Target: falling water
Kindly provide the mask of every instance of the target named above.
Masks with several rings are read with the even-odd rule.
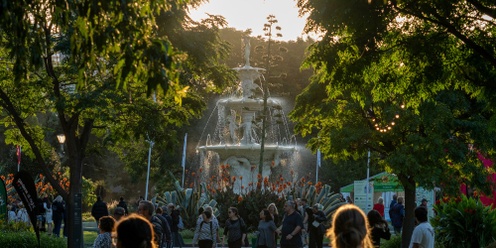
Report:
[[[238,72],[239,84],[239,90],[233,94],[217,101],[216,108],[209,117],[205,128],[199,140],[197,149],[201,154],[201,165],[206,172],[219,173],[219,165],[230,165],[230,175],[235,176],[243,176],[243,182],[237,182],[239,187],[247,185],[257,179],[257,175],[259,162],[261,148],[260,141],[262,135],[262,121],[264,105],[260,87],[265,69],[249,66],[249,46],[245,45],[245,66],[233,69]],[[267,100],[268,115],[266,123],[267,127],[265,135],[266,141],[264,147],[264,159],[262,177],[269,177],[273,171],[285,170],[280,166],[287,168],[288,164],[292,163],[291,158],[296,153],[296,142],[292,142],[294,136],[290,133],[287,120],[280,102],[270,97]],[[207,134],[205,143],[203,143],[206,128],[210,126],[213,114],[217,112],[217,122],[212,134]],[[208,178],[207,174],[201,178]]]

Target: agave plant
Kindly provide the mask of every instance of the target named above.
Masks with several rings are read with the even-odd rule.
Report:
[[[227,209],[232,206],[238,208],[240,214],[250,229],[255,229],[258,224],[259,218],[258,212],[265,208],[271,203],[275,203],[278,209],[281,209],[287,199],[306,198],[309,204],[321,203],[324,207],[324,211],[329,221],[336,209],[345,203],[340,200],[340,195],[331,191],[331,187],[320,182],[315,185],[305,182],[305,178],[301,178],[298,182],[294,183],[287,182],[281,179],[274,183],[269,182],[267,178],[258,177],[258,182],[236,194],[231,188],[235,179],[224,175],[221,179],[211,178],[211,180],[223,180],[225,188],[216,187],[212,187],[215,183],[200,183],[198,188],[182,188],[178,180],[175,181],[175,190],[166,192],[153,198],[152,201],[161,206],[171,203],[181,206],[181,215],[186,227],[192,227],[196,222],[199,208],[208,205],[214,209],[214,215],[218,217],[221,226],[227,218]]]
[[[292,197],[295,199],[298,198],[306,199],[309,205],[312,206],[318,203],[324,206],[323,211],[326,215],[328,221],[329,223],[334,213],[338,208],[347,203],[342,201],[340,194],[331,191],[331,186],[320,182],[315,185],[310,183],[306,183],[303,177],[298,184],[297,183],[293,191]]]
[[[158,195],[150,200],[160,206],[164,206],[172,202],[176,206],[180,206],[181,216],[186,228],[194,227],[196,220],[198,216],[198,210],[200,207],[211,206],[214,210],[214,215],[218,215],[218,210],[216,209],[217,201],[211,198],[206,190],[206,184],[201,182],[200,187],[194,188],[182,188],[178,180],[176,180],[174,184],[176,190],[164,192],[163,195]]]

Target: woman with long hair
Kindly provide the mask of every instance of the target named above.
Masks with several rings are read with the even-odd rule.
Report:
[[[278,227],[281,225],[280,220],[280,218],[278,210],[275,204],[276,203],[270,203],[267,208],[270,213],[272,216],[272,218],[276,226]],[[277,244],[279,237],[278,233],[276,231],[275,236],[275,240],[276,244],[275,244],[277,247]]]
[[[268,209],[263,209],[260,213],[260,219],[258,227],[258,243],[257,247],[260,248],[276,248],[275,232],[277,228],[272,218],[272,216]]]
[[[280,224],[279,221],[279,213],[277,208],[275,204],[276,203],[270,203],[267,208],[267,209],[270,213],[272,216],[273,220],[276,225],[276,226]]]
[[[226,221],[224,229],[224,236],[222,240],[222,247],[227,235],[227,243],[229,248],[241,248],[246,237],[246,225],[238,213],[238,209],[234,207],[230,207],[228,210],[228,217],[229,217]]]
[[[384,239],[389,240],[391,236],[390,229],[389,231],[388,223],[384,220],[378,210],[372,210],[367,213],[367,216],[371,230],[371,238],[375,247],[380,247],[380,242],[381,238]]]
[[[374,247],[370,238],[369,225],[364,212],[356,206],[352,204],[346,204],[339,208],[334,215],[332,223],[332,228],[328,229],[326,236],[327,235],[331,241],[333,248],[372,248]]]
[[[114,245],[118,248],[158,248],[155,241],[155,235],[152,224],[148,220],[141,216],[136,214],[131,214],[119,221],[115,229],[117,237],[116,238],[116,242]]]

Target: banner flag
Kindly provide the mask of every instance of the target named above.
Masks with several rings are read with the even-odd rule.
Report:
[[[21,150],[21,146],[17,145],[16,152],[18,165],[20,165],[21,161],[21,152],[22,152]]]
[[[321,154],[320,149],[318,149],[317,154],[317,163],[318,167],[321,167]]]
[[[7,197],[6,186],[3,180],[0,177],[0,218],[3,216],[5,219],[6,222],[8,218],[7,211]]]
[[[40,244],[40,236],[39,229],[37,223],[37,219],[36,212],[37,214],[36,203],[39,201],[34,181],[32,177],[25,171],[21,171],[16,173],[14,177],[13,183],[14,187],[22,201],[27,211],[36,234],[38,241],[39,246]]]

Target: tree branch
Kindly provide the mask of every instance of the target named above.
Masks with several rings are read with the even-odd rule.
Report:
[[[26,128],[24,121],[20,116],[20,113],[18,113],[8,95],[0,88],[0,105],[10,114],[24,139],[28,142],[35,156],[37,161],[42,169],[46,177],[49,181],[53,188],[63,197],[67,199],[68,192],[65,191],[54,178],[43,157],[40,150],[32,136],[29,133]]]
[[[484,14],[488,15],[489,16],[494,19],[496,19],[496,9],[490,8],[483,5],[477,1],[473,0],[467,0],[467,2],[473,5],[476,9]]]
[[[437,13],[433,11],[433,15],[438,19],[429,18],[421,13],[417,13],[407,10],[408,9],[397,8],[399,12],[411,15],[423,20],[433,23],[445,28],[450,33],[463,42],[469,47],[485,59],[496,68],[496,59],[493,54],[488,51],[466,36],[460,32],[455,27],[445,20]],[[491,86],[490,84],[485,86]]]

